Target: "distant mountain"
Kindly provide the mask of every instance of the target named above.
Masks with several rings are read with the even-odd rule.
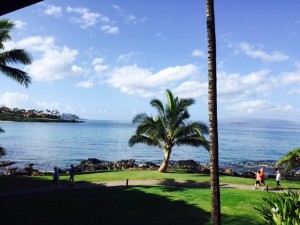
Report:
[[[251,118],[232,118],[228,119],[220,119],[219,122],[221,124],[238,124],[236,125],[243,124],[255,125],[278,126],[300,126],[300,123],[298,122],[285,120],[275,119],[269,119]]]

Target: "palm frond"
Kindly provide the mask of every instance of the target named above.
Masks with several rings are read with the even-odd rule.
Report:
[[[200,137],[197,135],[189,135],[191,136],[184,137],[180,139],[177,139],[174,143],[174,145],[178,146],[187,145],[197,147],[203,146],[208,152],[209,150],[209,141],[202,137]]]
[[[12,50],[0,53],[0,63],[6,65],[9,63],[21,63],[25,65],[28,65],[32,63],[32,60],[29,54],[25,50],[21,49],[14,49]]]
[[[139,114],[138,114],[133,118],[132,123],[135,124],[140,124],[144,122],[142,121],[144,121],[148,118],[150,117],[145,113],[141,113]]]
[[[164,107],[161,101],[157,99],[153,99],[153,101],[152,99],[150,103],[151,105],[152,106],[157,109],[157,110],[159,114],[163,114],[164,110]]]
[[[22,71],[18,69],[3,65],[0,65],[0,71],[9,77],[13,79],[22,85],[25,85],[23,86],[28,87],[31,82],[31,79],[26,72]]]
[[[11,39],[10,32],[10,30],[14,27],[14,23],[8,20],[0,20],[0,49],[4,49],[4,44],[2,43]]]
[[[179,146],[182,145],[186,145],[199,146],[203,145],[207,150],[209,148],[208,143],[209,145],[209,141],[205,138],[204,134],[208,134],[208,128],[204,123],[198,122],[193,122],[177,128],[174,134],[174,144]]]
[[[149,146],[157,146],[161,148],[160,142],[156,140],[156,139],[142,135],[142,136],[133,135],[129,140],[128,144],[129,144],[130,147],[134,146],[136,144],[145,144]]]
[[[174,110],[175,104],[174,97],[171,91],[167,89],[166,91],[168,106],[169,107],[171,112],[175,111]]]

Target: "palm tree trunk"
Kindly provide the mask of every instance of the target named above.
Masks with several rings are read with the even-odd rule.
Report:
[[[209,119],[210,143],[209,147],[210,151],[210,164],[211,186],[211,219],[212,225],[221,225],[221,217],[220,196],[219,181],[219,177],[218,170],[219,172],[218,151],[218,137],[217,102],[217,88],[216,49],[215,27],[214,6],[214,0],[207,0],[206,3],[207,27],[208,56],[208,99],[209,115]]]
[[[164,158],[162,163],[158,170],[160,172],[161,172],[165,173],[167,169],[168,164],[171,152],[170,150],[164,150]]]

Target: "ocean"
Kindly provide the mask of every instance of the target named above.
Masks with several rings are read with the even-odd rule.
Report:
[[[26,166],[30,163],[34,163],[34,168],[44,171],[51,171],[55,165],[61,168],[67,168],[72,164],[77,165],[83,160],[90,158],[95,158],[108,161],[116,161],[126,159],[135,159],[137,164],[149,161],[160,163],[163,158],[163,152],[159,148],[146,146],[141,144],[131,147],[128,146],[128,139],[135,133],[135,128],[130,122],[108,121],[98,121],[88,120],[82,123],[48,123],[6,122],[0,123],[0,127],[6,131],[0,134],[0,146],[6,149],[7,154],[0,159],[2,161],[10,160],[16,162],[15,167],[22,167]],[[231,123],[219,123],[219,158],[220,166],[225,166],[248,162],[259,162],[268,161],[275,162],[291,150],[299,146],[300,126],[295,124],[276,125],[271,123],[267,124]],[[173,148],[170,160],[184,160],[191,159],[203,164],[209,163],[209,152],[203,148],[184,146]]]

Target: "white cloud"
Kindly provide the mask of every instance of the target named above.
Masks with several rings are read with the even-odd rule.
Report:
[[[16,43],[8,43],[8,46],[12,46],[26,49],[30,52],[33,52],[39,54],[40,58],[34,60],[31,65],[26,66],[24,69],[34,80],[45,81],[59,80],[63,79],[67,77],[74,76],[82,72],[82,68],[73,64],[78,54],[78,51],[74,49],[71,49],[65,46],[63,47],[56,46],[53,37],[46,37],[36,36],[34,37],[29,37],[20,41]]]
[[[8,49],[10,49],[14,48],[14,47],[27,49],[28,51],[41,52],[47,51],[49,49],[56,48],[54,43],[55,41],[53,37],[32,36],[31,36],[21,40],[15,43],[16,42],[6,42],[5,44]]]
[[[62,15],[62,8],[57,6],[52,5],[48,5],[44,11],[44,13],[51,16],[57,16],[55,17],[60,16]]]
[[[102,74],[103,72],[108,70],[109,69],[109,65],[103,64],[105,60],[104,58],[95,58],[92,63],[92,64],[94,67],[94,71],[98,73],[96,74]]]
[[[185,79],[194,75],[198,73],[198,69],[195,65],[189,64],[188,65],[171,67],[164,69],[156,73],[152,73],[152,71],[148,69],[140,68],[136,65],[130,65],[113,69],[108,75],[109,77],[106,82],[115,88],[120,89],[122,92],[133,95],[138,95],[146,97],[154,96],[156,92],[162,88],[165,89],[165,87],[170,87],[173,85],[177,85],[178,82],[181,82]]]
[[[52,103],[42,102],[36,102],[37,106],[44,110],[57,110],[61,113],[59,114],[66,113],[75,113],[75,111],[72,107],[68,106],[64,106],[57,102]]]
[[[15,24],[15,28],[20,29],[24,29],[24,27],[28,26],[26,25],[28,24],[20,20],[16,20],[12,22]]]
[[[137,20],[135,16],[136,15],[131,14],[129,15],[127,15],[125,19],[126,24],[127,23],[129,23],[133,22],[133,23]]]
[[[82,74],[84,70],[82,69],[84,68],[74,65],[71,67],[71,71],[77,74]]]
[[[79,24],[81,28],[85,29],[86,28],[94,26],[99,23],[100,20],[102,16],[100,13],[96,13],[92,12],[87,8],[82,8],[84,7],[78,8],[67,7],[67,9],[66,9],[68,13],[74,13],[79,15],[81,17],[72,17],[70,18],[70,22],[77,24]]]
[[[102,27],[101,25],[101,30],[105,32],[103,33],[112,34],[116,34],[120,33],[119,28],[115,26],[107,25],[103,25]]]
[[[29,110],[27,109],[38,109],[47,110],[45,109],[53,110],[57,110],[61,112],[62,113],[74,113],[74,110],[69,106],[63,106],[59,103],[55,103],[37,102],[35,103],[31,101],[28,95],[17,93],[9,92],[5,92],[4,94],[0,96],[0,105],[4,105],[10,108],[16,108]]]
[[[135,52],[131,52],[127,54],[122,54],[118,56],[117,61],[118,62],[127,63],[131,61],[134,57],[138,55],[139,54]]]
[[[94,68],[95,72],[97,72],[99,74],[103,73],[103,72],[108,70],[109,69],[109,65],[95,65]]]
[[[208,86],[207,82],[201,83],[197,81],[186,81],[177,87],[172,89],[172,90],[176,95],[181,97],[184,98],[190,98],[207,97],[208,90]],[[207,98],[206,99],[207,101]]]
[[[113,5],[113,8],[117,10],[119,13],[123,13],[125,11],[122,9],[121,8],[119,5]]]
[[[192,56],[195,57],[206,58],[206,54],[202,51],[198,49],[196,49],[192,52]]]
[[[289,59],[289,56],[286,55],[280,52],[275,51],[270,54],[267,53],[260,49],[255,49],[255,47],[243,42],[244,43],[240,43],[238,47],[242,52],[251,57],[260,59],[267,62],[280,62],[285,61]]]
[[[281,73],[279,79],[280,77],[280,83],[283,84],[295,84],[300,83],[300,69],[299,67],[296,71],[292,72],[285,72]]]
[[[248,97],[259,95],[265,95],[269,94],[272,90],[278,86],[278,83],[274,80],[273,80],[271,76],[268,76],[270,72],[269,70],[262,70],[260,71],[254,72],[246,75],[242,75],[238,73],[234,73],[228,74],[224,72],[218,72],[218,90],[219,98],[224,101],[224,100],[229,101],[237,101],[242,99]]]
[[[95,12],[91,12],[90,9],[82,7],[75,8],[69,7],[67,7],[66,11],[71,14],[74,14],[79,16],[80,17],[72,16],[70,18],[70,22],[76,24],[78,24],[82,29],[86,29],[88,28],[98,26],[96,25],[103,24],[99,27],[104,33],[109,34],[116,34],[120,33],[119,29],[108,17],[101,14],[102,13]]]
[[[289,90],[288,94],[291,95],[296,95],[294,94],[299,95],[300,95],[300,88],[298,88],[300,87]]]
[[[79,82],[74,86],[76,87],[86,88],[90,88],[94,87],[94,83],[93,80],[86,80],[88,81],[83,81]]]
[[[136,18],[136,16],[134,14],[130,13],[128,13],[118,5],[113,5],[113,7],[120,15],[121,16],[124,18],[124,22],[127,24],[132,24],[143,23],[146,19],[146,17],[144,17],[140,19]]]
[[[29,100],[29,96],[24,94],[9,92],[5,92],[4,94],[0,96],[0,104],[6,106],[10,108],[23,108],[27,109],[28,108],[28,104],[30,104]]]
[[[244,116],[248,114],[273,113],[292,113],[295,111],[291,105],[272,104],[272,102],[267,100],[256,100],[254,101],[250,101],[240,102],[227,107],[227,109],[231,110],[238,114],[244,115]]]
[[[77,75],[79,67],[74,67],[73,63],[78,53],[76,50],[69,49],[68,47],[64,47],[60,49],[51,49],[46,52],[43,52],[42,58],[34,61],[31,65],[25,67],[25,70],[31,75],[33,79],[41,81],[46,81],[61,80],[71,76]]]
[[[103,58],[95,58],[92,63],[92,65],[96,65],[101,64],[106,60]]]
[[[157,32],[159,33],[156,33],[155,37],[161,40],[167,40],[166,36],[161,32]]]

